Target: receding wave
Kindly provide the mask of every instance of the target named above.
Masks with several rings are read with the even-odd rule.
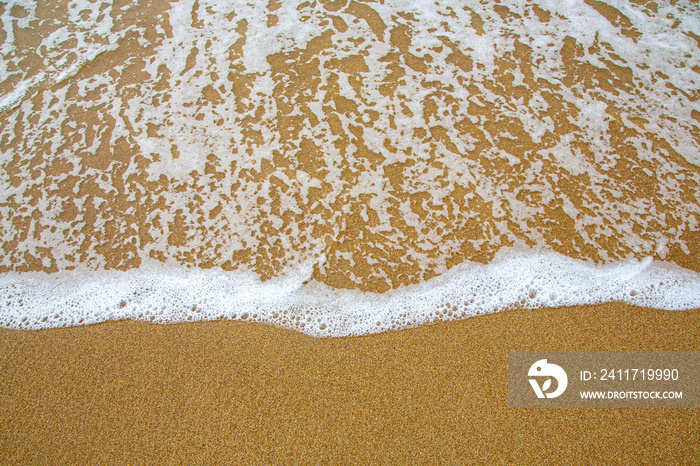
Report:
[[[550,1],[462,2],[403,1],[229,2],[185,0],[126,6],[70,2],[51,13],[42,2],[13,2],[0,11],[4,30],[1,100],[11,102],[0,116],[0,271],[20,281],[18,273],[45,272],[48,281],[73,274],[88,281],[145,273],[155,262],[198,278],[218,269],[222,277],[256,276],[265,282],[294,273],[303,263],[314,282],[332,288],[377,293],[408,289],[467,264],[492,262],[500,251],[515,247],[611,266],[648,258],[700,271],[700,110],[700,7],[694,2]],[[522,272],[537,278],[537,270]]]

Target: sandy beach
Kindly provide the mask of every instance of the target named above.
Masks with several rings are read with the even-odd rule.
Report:
[[[700,259],[700,146],[698,8],[691,2],[504,2],[414,1],[235,2],[158,0],[151,2],[33,2],[0,9],[0,324],[0,465],[242,464],[698,464],[700,460],[700,409],[517,409],[508,407],[508,351],[697,351],[700,346],[700,310],[664,311],[617,303],[555,308],[563,297],[578,303],[620,299],[652,306],[668,297],[672,309],[698,307]],[[244,308],[235,293],[186,281],[195,271],[214,270],[234,283],[250,271],[268,284],[287,273],[301,279],[293,286],[239,290],[267,298],[267,321],[305,330],[355,324],[352,305],[298,307],[291,298],[307,285],[325,298],[342,289],[374,305],[376,296],[359,292],[406,292],[406,303],[423,303],[406,288],[449,273],[467,262],[487,264],[508,248],[578,259],[591,266],[557,289],[548,278],[560,272],[547,261],[517,270],[499,289],[487,277],[475,288],[461,287],[427,311],[433,316],[421,322],[405,307],[363,317],[372,329],[405,329],[359,337],[325,339],[251,321],[262,308]],[[144,280],[154,265],[181,267],[161,282]],[[111,271],[145,271],[120,289]],[[546,308],[479,315],[506,307],[542,305]],[[203,319],[202,314],[217,321],[154,325],[144,321],[178,322]],[[473,316],[464,320],[410,328],[422,322]]]
[[[515,409],[507,407],[507,358],[509,350],[698,350],[700,311],[666,312],[613,304],[586,307],[506,312],[455,322],[359,338],[316,339],[291,331],[237,322],[214,322],[166,326],[123,321],[92,326],[34,332],[0,331],[1,380],[0,385],[0,463],[8,464],[564,464],[694,464],[700,456],[700,417],[697,409]]]

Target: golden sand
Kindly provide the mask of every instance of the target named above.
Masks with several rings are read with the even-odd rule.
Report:
[[[696,464],[700,456],[700,414],[698,409],[516,409],[507,407],[507,359],[509,350],[697,350],[700,331],[700,311],[668,312],[610,304],[589,307],[506,312],[456,322],[359,338],[315,339],[293,332],[250,323],[216,322],[165,326],[126,322],[36,332],[0,331],[1,382],[0,386],[0,464],[548,464]]]

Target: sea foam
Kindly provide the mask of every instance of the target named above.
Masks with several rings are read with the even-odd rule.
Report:
[[[594,265],[555,253],[511,250],[499,254],[491,264],[464,263],[433,279],[380,294],[332,288],[312,280],[313,265],[301,266],[284,276],[263,282],[254,273],[216,269],[187,268],[154,264],[126,271],[61,272],[50,274],[41,272],[0,274],[0,296],[3,306],[0,312],[0,327],[20,329],[42,329],[90,324],[113,320],[131,319],[157,323],[174,323],[222,319],[259,322],[295,330],[316,337],[340,337],[364,335],[471,317],[516,308],[534,308],[582,305],[614,301],[667,310],[686,310],[700,307],[700,274],[667,263],[650,260],[620,262],[612,265]]]
[[[381,291],[422,281],[466,260],[490,261],[501,247],[521,243],[603,263],[651,255],[660,260],[697,257],[700,191],[698,114],[692,105],[699,88],[700,51],[694,38],[700,8],[687,0],[654,6],[611,0],[606,8],[601,2],[508,1],[498,6],[458,0],[361,2],[273,2],[266,6],[246,1],[182,0],[146,6],[131,2],[129,13],[80,0],[65,14],[64,25],[44,38],[39,49],[46,65],[21,75],[3,105],[22,99],[13,111],[0,112],[0,266],[4,270],[128,269],[154,259],[198,267],[249,268],[264,276],[279,276],[287,267],[323,253],[327,259],[314,276],[325,283],[343,278],[342,287]],[[53,24],[27,5],[25,18],[2,16],[5,25]],[[30,53],[34,48],[9,34],[4,48]],[[31,78],[47,73],[36,93]],[[70,76],[82,59],[87,61],[79,73]],[[48,87],[49,75],[63,81]]]

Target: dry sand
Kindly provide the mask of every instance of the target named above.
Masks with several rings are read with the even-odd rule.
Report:
[[[673,312],[641,309],[619,304],[533,311],[512,311],[450,323],[365,337],[324,340],[262,325],[236,322],[215,322],[168,325],[122,322],[36,332],[1,330],[0,435],[0,464],[485,464],[541,463],[548,464],[696,464],[700,459],[700,417],[697,409],[594,409],[531,410],[507,408],[507,359],[509,350],[698,350],[700,330],[700,311]]]

